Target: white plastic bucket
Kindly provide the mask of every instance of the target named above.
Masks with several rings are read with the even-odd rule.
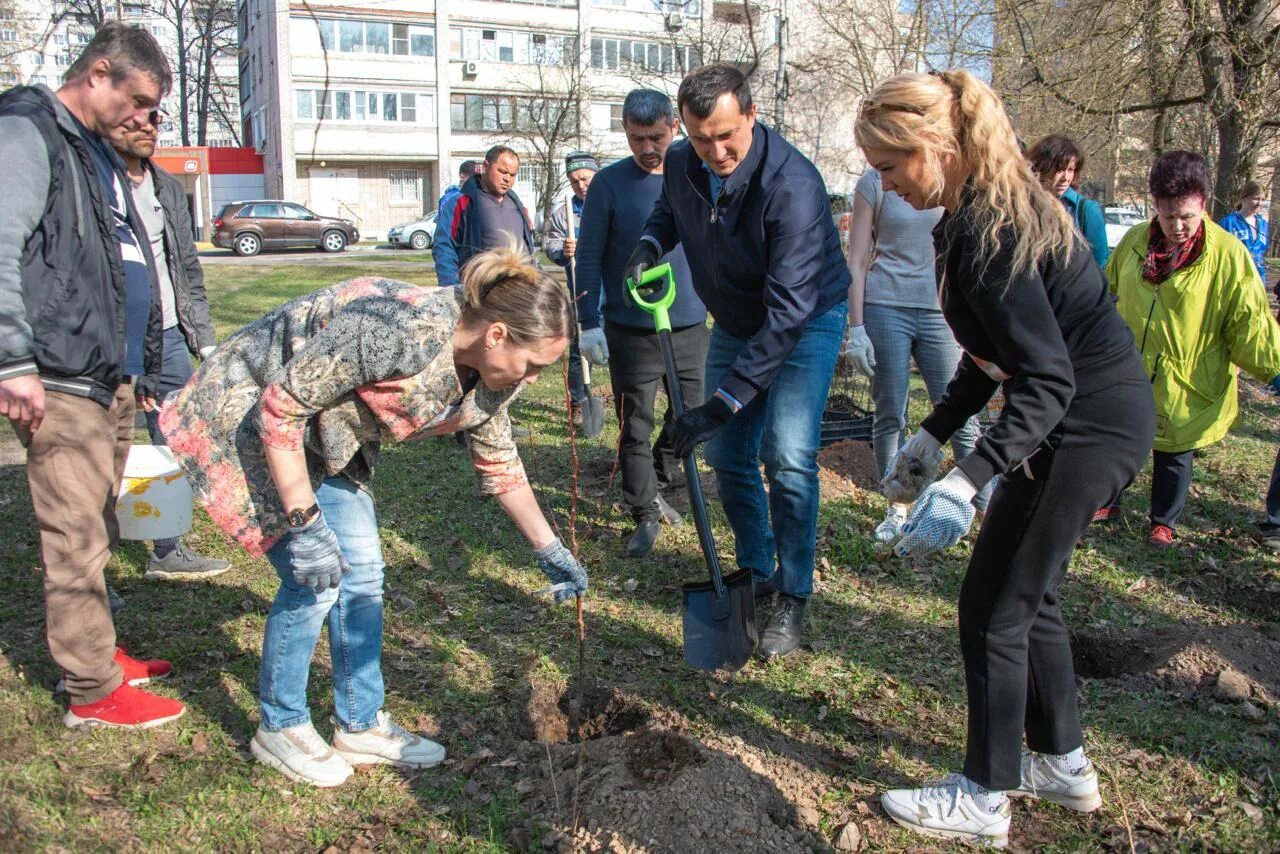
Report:
[[[151,540],[177,537],[189,531],[192,524],[192,491],[184,474],[167,447],[148,445],[132,445],[129,451],[116,508],[121,540]]]

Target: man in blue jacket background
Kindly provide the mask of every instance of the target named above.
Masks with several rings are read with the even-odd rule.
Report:
[[[535,246],[526,209],[513,189],[518,177],[519,155],[507,146],[494,145],[486,154],[480,171],[461,186],[458,194],[450,200],[443,200],[438,215],[432,250],[439,286],[459,285],[461,269],[472,256],[487,249],[505,245],[511,238],[532,257],[535,253]]]
[[[812,590],[819,494],[817,457],[821,419],[845,329],[850,278],[831,213],[825,183],[812,163],[773,131],[758,123],[746,77],[732,65],[714,64],[695,69],[681,82],[676,100],[688,139],[668,149],[662,193],[626,268],[635,279],[678,243],[684,244],[695,290],[715,320],[706,362],[707,402],[686,412],[667,428],[678,457],[706,441],[706,461],[717,473],[721,501],[734,533],[737,564],[753,571],[758,601],[777,592],[778,602],[761,637],[757,654],[765,660],[787,655],[800,645],[805,607]],[[758,468],[762,462],[770,484],[767,494]]]

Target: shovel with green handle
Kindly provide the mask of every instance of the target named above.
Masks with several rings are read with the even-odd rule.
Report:
[[[757,642],[753,581],[750,569],[741,570],[726,578],[722,574],[702,493],[694,451],[683,459],[690,502],[702,551],[710,574],[710,581],[682,585],[682,606],[685,661],[698,670],[739,669],[750,659]],[[627,278],[629,293],[635,304],[653,317],[664,361],[668,392],[673,413],[678,418],[685,412],[671,338],[669,310],[675,300],[676,290],[671,264],[664,263],[645,271],[639,283]]]

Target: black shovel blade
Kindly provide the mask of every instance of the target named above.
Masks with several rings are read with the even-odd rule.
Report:
[[[682,585],[684,660],[693,667],[705,671],[742,669],[755,650],[758,637],[755,616],[755,604],[751,571],[743,569],[724,579],[725,595],[719,596],[710,581]]]
[[[599,397],[589,394],[582,403],[582,426],[584,435],[588,438],[594,439],[599,437],[603,431],[605,417],[603,401]]]

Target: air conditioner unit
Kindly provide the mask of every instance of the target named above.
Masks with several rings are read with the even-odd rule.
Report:
[[[474,61],[466,61],[463,66],[463,75],[469,77],[475,77],[478,73],[478,63]]]
[[[683,29],[684,23],[683,17],[680,12],[668,12],[665,17],[665,27],[667,31],[673,32],[677,32]]]

